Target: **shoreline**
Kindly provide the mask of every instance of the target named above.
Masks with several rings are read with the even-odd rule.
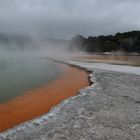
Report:
[[[67,64],[59,64],[61,65],[64,72],[58,79],[52,81],[47,84],[46,86],[34,89],[30,91],[25,92],[25,94],[16,98],[11,100],[4,104],[0,104],[0,117],[1,115],[0,124],[0,132],[3,132],[20,124],[33,119],[44,114],[45,113],[49,112],[50,109],[58,104],[64,100],[72,96],[77,95],[79,90],[89,85],[89,79],[88,72],[84,69],[82,69],[76,68]],[[47,104],[46,102],[47,99]]]

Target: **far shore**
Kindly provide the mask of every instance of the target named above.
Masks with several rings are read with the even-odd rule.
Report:
[[[119,55],[109,54],[89,54],[80,53],[73,55],[74,56],[70,59],[77,61],[89,62],[94,63],[107,63],[114,64],[129,65],[136,66],[140,66],[140,55],[127,55],[123,54]]]

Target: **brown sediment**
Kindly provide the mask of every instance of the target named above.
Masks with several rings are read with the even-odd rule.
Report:
[[[119,55],[107,54],[109,55],[104,54],[100,55],[102,54],[77,54],[79,55],[75,54],[77,55],[72,58],[76,58],[74,59],[87,62],[101,62],[108,63],[121,64],[136,65],[140,65],[140,56],[126,55]]]
[[[89,85],[88,77],[88,73],[86,71],[76,68],[61,64],[62,69],[63,67],[64,74],[57,79],[47,84],[46,86],[32,90],[27,92],[21,96],[18,97],[3,104],[0,104],[0,130],[1,132],[13,127],[21,123],[34,118],[43,114],[49,111],[51,107],[58,104],[63,100],[71,96],[78,94],[79,89],[80,89],[88,85]]]

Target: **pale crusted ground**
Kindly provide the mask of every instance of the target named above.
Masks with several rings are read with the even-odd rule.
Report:
[[[120,66],[117,67],[105,65],[100,66],[96,64],[75,62],[69,62],[69,63],[89,69],[92,73],[90,76],[90,80],[95,83],[93,85],[82,90],[78,96],[72,97],[54,108],[49,114],[35,120],[28,122],[0,135],[0,140],[140,140],[140,74],[139,76],[140,70],[133,67],[130,68],[126,67],[121,68],[121,71],[118,72]]]

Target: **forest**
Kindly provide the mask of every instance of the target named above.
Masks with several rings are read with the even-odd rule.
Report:
[[[104,36],[105,35],[97,36],[90,36],[87,38],[84,37],[80,35],[78,35],[71,39],[70,47],[72,51],[77,51],[94,52],[113,52],[120,51],[130,53],[140,53],[140,31],[130,31],[132,32],[118,33],[114,34],[116,35],[112,35]]]

